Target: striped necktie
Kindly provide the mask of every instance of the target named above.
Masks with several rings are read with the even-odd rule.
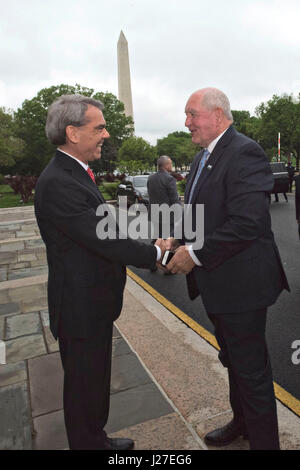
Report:
[[[210,152],[206,149],[205,149],[202,154],[198,167],[197,172],[194,179],[190,193],[188,203],[190,204],[191,202],[194,190],[202,171],[207,160],[210,154]]]
[[[87,171],[89,175],[95,184],[95,177],[93,172],[88,166]]]

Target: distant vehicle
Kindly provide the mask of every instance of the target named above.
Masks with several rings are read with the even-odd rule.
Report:
[[[289,181],[288,172],[284,163],[280,162],[273,162],[275,163],[270,163],[270,164],[274,178],[274,188],[273,186],[272,194],[277,193],[285,193],[289,192]]]
[[[147,182],[149,175],[138,175],[134,176],[127,176],[121,183],[117,188],[117,204],[120,205],[120,196],[127,196],[127,202],[128,206],[134,204],[143,204],[147,207],[149,203],[149,199],[147,187]]]

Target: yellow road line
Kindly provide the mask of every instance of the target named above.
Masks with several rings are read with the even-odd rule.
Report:
[[[167,309],[176,316],[215,348],[219,350],[219,346],[214,335],[201,326],[181,310],[159,293],[147,283],[127,267],[127,275],[137,283]],[[276,398],[297,415],[300,416],[300,401],[273,381]]]

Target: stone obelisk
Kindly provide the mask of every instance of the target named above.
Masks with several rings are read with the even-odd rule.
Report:
[[[133,117],[132,95],[131,88],[130,69],[129,62],[128,43],[122,30],[118,41],[117,47],[118,57],[118,97],[120,101],[124,103],[125,109],[125,115]]]

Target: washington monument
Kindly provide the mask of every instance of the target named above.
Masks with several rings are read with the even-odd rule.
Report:
[[[117,46],[118,58],[118,99],[124,103],[125,109],[125,115],[133,117],[132,95],[131,88],[130,71],[129,60],[128,47],[128,43],[123,32],[121,31],[118,42]]]

